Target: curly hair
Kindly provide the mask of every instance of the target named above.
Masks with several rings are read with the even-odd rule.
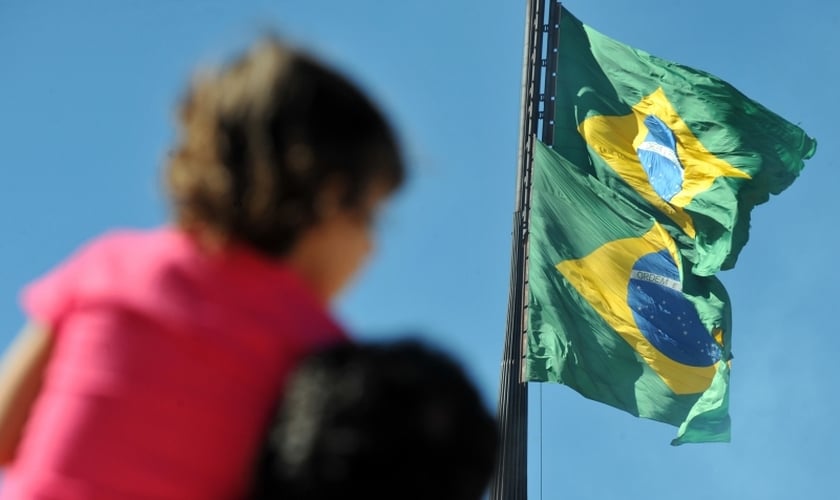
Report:
[[[301,233],[320,220],[325,190],[337,185],[343,209],[359,208],[373,188],[394,191],[403,183],[405,172],[399,147],[389,124],[373,103],[351,82],[311,57],[270,37],[218,72],[198,76],[180,107],[180,139],[166,166],[167,185],[176,221],[184,228],[209,227],[225,238],[248,245],[269,256],[280,257],[289,251]]]

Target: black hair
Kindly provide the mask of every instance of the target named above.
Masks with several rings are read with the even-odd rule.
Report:
[[[497,432],[493,417],[487,412],[475,388],[458,365],[445,355],[415,342],[401,342],[392,344],[344,345],[331,348],[307,359],[291,379],[258,467],[254,499],[323,500],[362,498],[369,500],[401,499],[408,500],[478,500],[486,488],[494,463],[497,444]]]

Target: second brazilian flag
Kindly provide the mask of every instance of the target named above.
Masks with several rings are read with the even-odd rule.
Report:
[[[689,272],[673,238],[662,225],[594,177],[582,171],[540,142],[534,159],[529,251],[529,349],[525,371],[530,380],[562,382],[586,396],[641,416],[683,427],[677,441],[728,441],[729,423],[727,399],[730,321],[729,300],[722,285],[715,277],[698,277]]]

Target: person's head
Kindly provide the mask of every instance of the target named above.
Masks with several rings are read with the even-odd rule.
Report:
[[[330,348],[305,360],[287,384],[284,400],[271,430],[257,473],[255,499],[329,500],[350,498],[420,500],[478,500],[488,484],[496,455],[497,437],[495,421],[484,407],[476,390],[460,368],[446,356],[414,342],[391,344],[343,345]]]
[[[180,107],[180,138],[167,164],[167,183],[176,222],[183,228],[221,242],[245,245],[269,257],[287,260],[301,271],[323,297],[332,298],[363,263],[372,246],[371,226],[381,202],[402,184],[405,174],[400,150],[392,130],[381,112],[355,85],[314,59],[273,39],[266,39],[220,70],[197,77]]]

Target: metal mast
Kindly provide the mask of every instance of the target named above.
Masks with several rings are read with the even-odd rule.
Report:
[[[539,135],[547,144],[552,144],[554,107],[553,102],[554,78],[556,74],[557,25],[559,20],[560,4],[554,0],[526,0],[526,7],[521,99],[520,131],[516,188],[516,206],[513,219],[510,289],[506,331],[502,361],[498,413],[500,440],[499,457],[490,489],[490,500],[525,500],[527,496],[527,438],[528,388],[524,380],[523,359],[526,336],[527,279],[528,231],[532,163],[535,138]]]

